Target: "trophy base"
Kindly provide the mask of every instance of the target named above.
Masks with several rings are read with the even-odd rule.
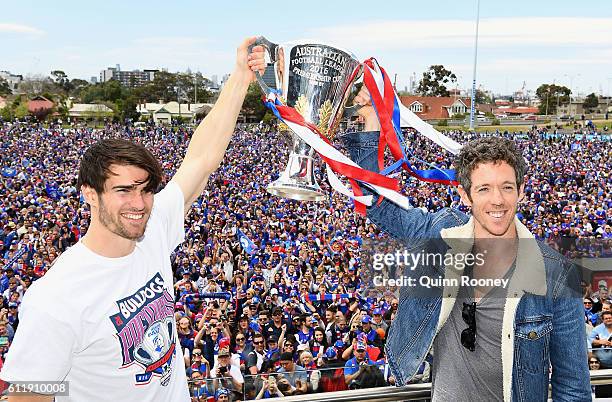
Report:
[[[327,198],[318,185],[314,186],[309,186],[279,182],[278,180],[267,186],[267,191],[272,194],[279,197],[288,198],[300,201],[322,201]]]

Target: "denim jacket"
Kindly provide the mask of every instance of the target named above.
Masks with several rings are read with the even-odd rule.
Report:
[[[519,241],[515,272],[508,286],[508,296],[505,303],[502,327],[501,347],[504,401],[547,401],[549,380],[552,385],[552,397],[554,401],[591,401],[590,380],[587,361],[587,347],[581,294],[570,289],[578,289],[579,272],[574,266],[553,250],[535,241],[533,236],[519,220],[515,219]],[[446,321],[454,305],[458,287],[446,286],[434,297],[407,297],[405,288],[400,293],[398,312],[390,328],[385,349],[390,367],[398,385],[404,385],[413,377],[432,346],[434,338]],[[425,212],[417,208],[405,210],[385,199],[380,204],[374,203],[367,211],[368,218],[391,236],[400,239],[413,238],[442,238],[448,252],[469,252],[473,246],[474,220],[458,210],[446,208],[434,213]],[[352,159],[363,168],[377,172],[378,132],[348,133],[342,137]],[[447,277],[454,270],[461,272],[456,266],[439,267],[441,273]],[[364,194],[373,194],[365,188]]]

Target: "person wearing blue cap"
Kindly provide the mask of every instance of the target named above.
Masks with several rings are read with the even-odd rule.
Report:
[[[366,368],[377,364],[367,356],[367,347],[366,343],[360,340],[358,340],[353,342],[353,357],[346,362],[344,367],[344,378],[345,382],[351,389],[356,388],[361,388],[360,384],[365,383],[365,379],[363,377],[368,375]]]
[[[334,346],[330,346],[326,350],[318,364],[321,371],[320,388],[322,392],[330,392],[344,390],[348,389],[348,388],[344,380],[344,362],[338,358],[338,352]]]
[[[218,402],[229,402],[229,398],[231,394],[230,390],[226,388],[218,388],[216,392],[215,393],[215,401]]]
[[[378,333],[372,326],[372,318],[368,315],[364,315],[361,321],[362,323],[362,331],[365,335],[368,344],[378,348],[383,352],[383,342]]]
[[[373,312],[372,313],[372,319],[371,323],[372,327],[376,330],[380,328],[381,329],[386,332],[388,327],[388,323],[383,319],[382,310],[379,308],[374,308]]]

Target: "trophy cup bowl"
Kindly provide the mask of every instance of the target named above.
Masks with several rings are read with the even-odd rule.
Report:
[[[362,66],[353,54],[345,50],[315,41],[302,41],[283,44],[275,44],[260,36],[251,47],[261,45],[267,50],[274,70],[274,88],[270,87],[259,73],[255,73],[258,82],[266,97],[272,92],[277,94],[284,105],[293,107],[303,116],[305,121],[317,126],[318,130],[330,140],[333,140],[341,119],[345,113],[345,105],[354,83],[361,75]],[[267,186],[267,191],[275,195],[296,200],[319,201],[324,200],[326,196],[317,183],[314,173],[314,150],[291,131],[292,143],[291,150],[286,168],[277,180]]]

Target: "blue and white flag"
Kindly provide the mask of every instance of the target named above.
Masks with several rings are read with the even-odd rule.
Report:
[[[28,251],[28,249],[27,247],[23,247],[6,263],[3,269],[4,270],[11,267],[18,259]]]
[[[17,174],[18,173],[16,168],[12,167],[3,167],[1,170],[2,177],[3,176],[9,178],[15,177]]]
[[[239,229],[238,228],[236,234],[241,245],[244,250],[250,255],[251,255],[256,251],[256,247],[254,243]]]
[[[45,189],[48,196],[54,200],[58,200],[63,195],[59,189],[59,188],[56,182],[51,183],[47,182],[45,185]]]

